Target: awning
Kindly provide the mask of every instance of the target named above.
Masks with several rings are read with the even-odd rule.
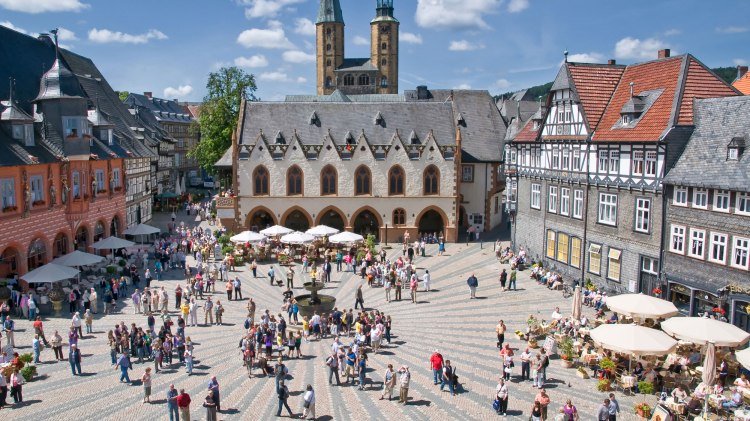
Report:
[[[621,251],[616,249],[610,248],[608,254],[608,258],[612,260],[619,260],[621,255]]]
[[[598,254],[601,252],[601,245],[594,244],[590,244],[589,248],[589,252],[591,253]]]

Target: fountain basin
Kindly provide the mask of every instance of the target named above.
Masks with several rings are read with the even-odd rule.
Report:
[[[318,300],[314,300],[312,295],[300,295],[295,297],[301,315],[303,316],[312,317],[316,312],[320,315],[331,312],[335,306],[336,299],[332,296],[319,294],[315,297]]]

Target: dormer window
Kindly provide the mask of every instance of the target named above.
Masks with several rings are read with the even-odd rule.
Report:
[[[285,138],[284,138],[283,134],[279,131],[276,136],[275,139],[275,143],[278,144],[286,144]]]
[[[375,125],[378,125],[383,126],[385,122],[384,119],[384,118],[380,112],[378,112],[374,120]]]
[[[65,139],[75,139],[79,138],[84,134],[85,134],[88,127],[87,120],[81,117],[63,117],[63,133]]]
[[[540,121],[538,120],[533,120],[532,125],[532,130],[536,131],[537,130],[539,129],[540,125]]]
[[[626,125],[632,122],[633,120],[633,116],[630,114],[625,114],[621,116],[621,124]]]
[[[466,127],[466,122],[464,117],[462,113],[459,113],[457,120],[457,125],[464,127]]]
[[[734,137],[730,142],[727,147],[727,160],[739,160],[744,151],[745,147],[745,137]]]
[[[349,131],[346,136],[346,143],[350,145],[354,145],[355,144],[355,140],[352,134]]]
[[[413,131],[412,130],[410,137],[410,141],[412,145],[416,145],[421,143],[419,138],[417,134]]]

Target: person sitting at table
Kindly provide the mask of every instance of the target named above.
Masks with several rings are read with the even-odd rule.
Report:
[[[635,366],[635,367],[632,372],[632,373],[640,382],[643,378],[644,372],[644,370],[642,362],[638,361]]]
[[[677,358],[669,365],[668,370],[669,371],[677,374],[681,373],[683,369],[687,368],[688,363],[689,365],[689,361],[686,357],[682,356]]]
[[[642,377],[642,381],[646,381],[650,383],[655,385],[656,383],[657,378],[658,374],[651,365],[648,365],[646,370],[643,374]]]
[[[709,391],[709,388],[705,383],[701,382],[696,387],[693,393],[693,396],[698,399],[701,400],[705,399],[705,398]]]
[[[583,328],[587,328],[589,322],[587,317],[585,316],[587,315],[582,315],[580,319],[580,327]]]
[[[712,391],[711,393],[715,395],[722,395],[724,391],[724,387],[721,385],[719,380],[717,379],[712,389]]]
[[[688,364],[694,367],[701,364],[701,354],[699,349],[693,349],[692,353],[689,355],[688,360]]]
[[[679,385],[673,389],[671,393],[671,397],[676,398],[677,402],[685,402],[688,398],[688,394],[685,390],[684,386],[680,385]]]
[[[596,310],[603,308],[606,304],[607,297],[607,293],[602,291],[601,295],[597,301],[595,298],[595,301],[594,306]]]
[[[721,398],[721,406],[726,409],[733,409],[739,407],[743,402],[743,398],[741,392],[735,387],[731,387],[732,393],[731,399],[723,396]]]
[[[559,307],[556,307],[554,311],[552,312],[551,316],[551,320],[559,322],[562,318],[563,317],[560,311]]]
[[[744,373],[740,375],[740,377],[735,380],[733,384],[735,386],[739,389],[741,393],[748,392],[750,392],[750,381],[748,381],[747,377]]]

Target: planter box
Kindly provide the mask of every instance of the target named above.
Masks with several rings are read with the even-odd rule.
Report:
[[[590,378],[589,374],[585,372],[583,372],[576,370],[576,376],[583,379],[587,379]]]

